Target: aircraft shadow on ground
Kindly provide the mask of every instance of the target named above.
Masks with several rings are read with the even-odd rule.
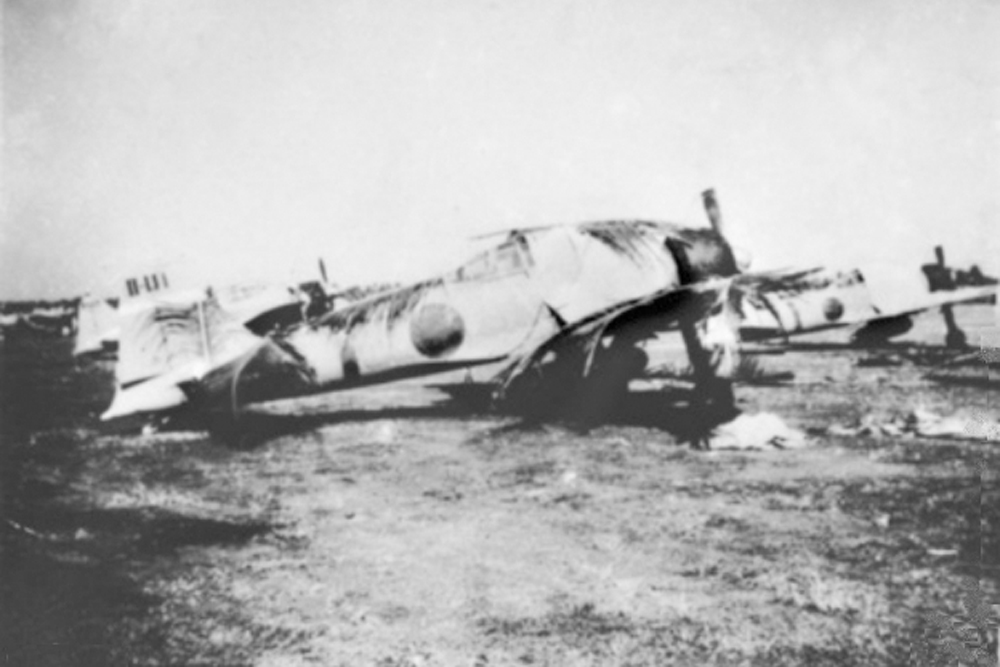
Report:
[[[486,418],[515,420],[497,427],[504,432],[537,429],[546,425],[557,425],[579,433],[585,433],[600,426],[634,426],[661,429],[683,442],[694,442],[701,439],[722,420],[719,416],[691,404],[687,391],[631,391],[615,400],[580,402],[569,400],[554,403],[530,416],[490,407],[488,399],[476,391],[453,391],[449,397],[426,406],[387,407],[375,409],[355,409],[314,412],[303,415],[266,413],[249,410],[241,414],[237,431],[212,434],[230,446],[252,449],[276,438],[299,434],[337,424],[399,419],[455,419]]]

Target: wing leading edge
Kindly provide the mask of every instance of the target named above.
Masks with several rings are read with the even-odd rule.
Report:
[[[705,385],[732,377],[738,365],[739,351],[738,315],[734,299],[733,278],[718,278],[681,287],[662,290],[648,296],[619,304],[565,327],[511,363],[497,375],[495,399],[509,404],[527,405],[550,399],[554,392],[575,391],[578,385],[597,382],[597,390],[613,390],[602,371],[609,366],[609,360],[633,364],[634,344],[659,332],[681,328],[696,375]],[[640,367],[625,369],[636,375],[642,371]]]

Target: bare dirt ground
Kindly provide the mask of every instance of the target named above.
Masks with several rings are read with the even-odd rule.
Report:
[[[771,411],[814,435],[807,449],[769,452],[694,451],[683,442],[684,412],[668,394],[643,387],[597,427],[568,422],[529,423],[461,405],[435,389],[411,382],[275,404],[256,416],[254,443],[242,450],[227,449],[201,433],[179,431],[140,436],[131,426],[103,427],[95,418],[111,398],[111,363],[72,360],[66,340],[8,337],[2,345],[2,538],[0,557],[0,655],[11,665],[548,665],[913,665],[909,647],[924,632],[926,612],[963,613],[963,576],[978,576],[987,595],[1000,600],[1000,450],[995,442],[892,437],[832,437],[822,429],[870,415],[883,419],[922,406],[946,415],[997,414],[997,390],[983,365],[944,371],[919,365],[857,366],[870,351],[819,349],[756,357],[766,371],[794,371],[791,383],[737,387],[740,406],[748,412]],[[970,307],[959,313],[973,343],[992,321],[990,307]],[[929,318],[910,334],[909,341],[942,341],[940,318]],[[951,383],[929,382],[928,372],[951,374]],[[975,464],[986,460],[985,484]],[[986,648],[996,653],[995,630]]]

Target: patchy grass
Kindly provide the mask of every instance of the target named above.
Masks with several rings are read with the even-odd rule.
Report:
[[[994,471],[982,485],[975,463],[1000,470],[1000,451],[992,444],[894,438],[847,438],[822,435],[825,426],[924,406],[943,413],[986,409],[989,397],[979,387],[930,384],[914,366],[858,367],[859,351],[792,352],[758,358],[745,369],[751,379],[794,370],[796,384],[742,388],[736,393],[744,410],[769,410],[817,434],[815,447],[787,452],[695,452],[683,446],[685,407],[661,392],[633,392],[633,403],[596,426],[533,422],[462,409],[433,390],[409,382],[271,406],[253,447],[232,452],[195,433],[138,434],[125,427],[103,428],[95,418],[110,397],[108,366],[71,360],[65,340],[6,340],[2,349],[0,643],[12,664],[491,665],[906,665],[931,613],[964,614],[965,575],[976,574],[986,595],[1000,598],[1000,492]]]

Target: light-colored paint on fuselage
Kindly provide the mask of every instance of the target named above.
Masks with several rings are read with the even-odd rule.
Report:
[[[370,298],[295,329],[280,337],[280,345],[303,365],[311,379],[310,391],[323,391],[408,375],[430,373],[499,360],[539,344],[564,326],[614,305],[681,284],[677,263],[665,243],[667,237],[682,238],[682,228],[661,223],[615,222],[553,227],[509,234],[502,242],[471,259],[456,270],[430,280]]]

